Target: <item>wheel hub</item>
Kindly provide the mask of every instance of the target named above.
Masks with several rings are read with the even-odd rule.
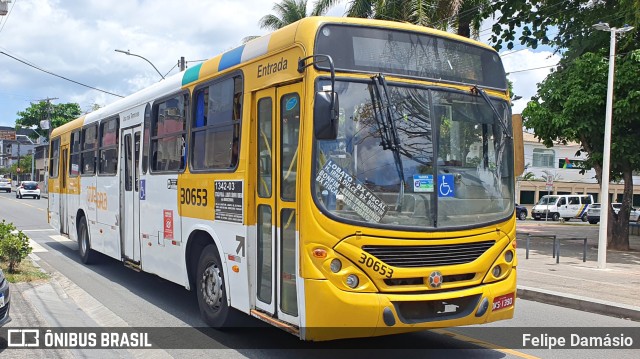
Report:
[[[223,288],[222,285],[222,277],[219,268],[214,264],[212,264],[203,272],[201,280],[201,286],[202,296],[209,307],[217,311],[220,307],[222,299]]]

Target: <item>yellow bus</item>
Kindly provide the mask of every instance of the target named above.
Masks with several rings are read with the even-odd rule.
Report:
[[[244,312],[308,340],[374,336],[430,328],[484,323],[513,317],[516,286],[513,129],[506,76],[499,55],[486,45],[458,36],[410,24],[354,18],[310,17],[240,46],[52,131],[48,214],[51,225],[78,242],[82,261],[91,264],[98,252],[121,261],[132,269],[152,273],[196,292],[203,320],[212,327],[232,326]]]

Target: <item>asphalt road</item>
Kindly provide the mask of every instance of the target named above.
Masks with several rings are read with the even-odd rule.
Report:
[[[63,299],[78,312],[68,318],[57,318],[49,313],[32,313],[40,308],[37,297],[26,295],[12,299],[13,327],[42,326],[65,326],[64,322],[80,326],[85,325],[176,328],[176,336],[180,333],[177,328],[204,326],[199,314],[195,295],[181,287],[152,275],[131,271],[116,260],[105,258],[95,265],[85,266],[79,260],[76,243],[66,240],[50,229],[46,221],[46,199],[37,200],[27,199],[17,200],[14,195],[1,193],[0,198],[0,218],[12,222],[36,243],[37,262],[55,278],[55,290],[61,293],[71,293],[72,297]],[[587,327],[638,327],[635,322],[522,300],[517,300],[515,319],[491,324],[481,328],[456,328],[383,337],[320,343],[306,343],[278,329],[266,326],[250,317],[248,322],[261,329],[248,333],[239,329],[225,332],[211,331],[206,339],[212,348],[227,348],[211,350],[168,349],[140,354],[123,351],[114,351],[117,357],[135,357],[146,356],[161,357],[288,358],[308,357],[312,358],[341,357],[427,357],[432,356],[498,358],[510,357],[578,358],[614,356],[634,358],[638,356],[638,350],[609,350],[507,349],[496,347],[503,337],[529,330],[544,330],[548,327],[563,327],[566,332]],[[7,357],[113,357],[114,353],[95,350],[61,350],[50,352],[32,350],[12,350],[1,353]],[[446,350],[427,348],[451,348]]]

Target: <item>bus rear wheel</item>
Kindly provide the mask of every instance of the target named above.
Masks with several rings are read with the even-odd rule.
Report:
[[[239,313],[228,305],[226,292],[224,271],[217,248],[213,245],[208,245],[203,250],[198,262],[196,282],[197,298],[201,316],[208,325],[215,328],[223,328],[232,326],[237,320]]]
[[[80,219],[78,229],[78,243],[80,255],[81,259],[84,264],[90,264],[94,263],[97,255],[95,251],[91,248],[86,217],[82,216]]]

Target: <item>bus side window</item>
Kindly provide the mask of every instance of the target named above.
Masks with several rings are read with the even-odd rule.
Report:
[[[184,158],[185,154],[186,116],[188,108],[188,98],[186,93],[181,93],[154,104],[151,125],[150,144],[154,159],[151,164],[151,171],[167,171],[178,172],[185,168]]]
[[[205,87],[198,89],[194,96],[195,109],[191,127],[191,139],[190,144],[193,149],[190,153],[190,165],[192,169],[197,171],[220,170],[231,170],[237,166],[240,149],[240,127],[242,106],[243,82],[241,75],[218,80]]]
[[[144,121],[143,147],[142,168],[142,174],[146,174],[148,169],[149,157],[149,146],[151,119],[151,107],[148,103],[145,108]]]

